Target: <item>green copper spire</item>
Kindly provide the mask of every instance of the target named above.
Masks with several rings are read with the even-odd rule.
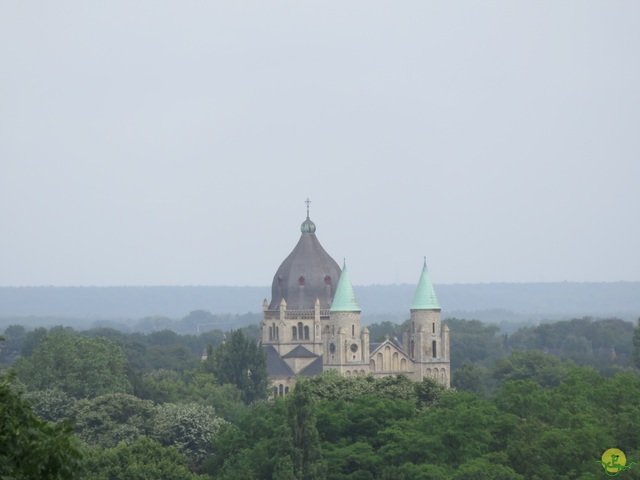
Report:
[[[345,260],[343,267],[330,310],[332,312],[357,312],[361,311],[352,285],[350,281],[346,266],[346,262]]]
[[[426,263],[426,256],[424,265],[411,308],[411,310],[432,310],[441,308],[434,289],[430,279]]]

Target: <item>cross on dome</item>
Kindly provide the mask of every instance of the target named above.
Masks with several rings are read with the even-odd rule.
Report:
[[[308,197],[305,201],[307,212],[306,220],[302,223],[301,228],[301,232],[304,233],[315,233],[316,229],[316,227],[314,223],[310,220],[309,213],[309,208],[311,201]]]

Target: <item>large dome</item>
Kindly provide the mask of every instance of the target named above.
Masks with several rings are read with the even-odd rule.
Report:
[[[339,266],[320,244],[315,234],[316,225],[307,217],[301,226],[302,234],[296,246],[279,267],[273,279],[272,286],[272,295],[269,310],[277,310],[282,299],[286,301],[288,309],[314,309],[317,298],[320,302],[320,308],[325,309],[330,308],[341,273]]]

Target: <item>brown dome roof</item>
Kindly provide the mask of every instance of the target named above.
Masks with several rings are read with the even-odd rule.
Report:
[[[302,235],[294,249],[278,268],[272,283],[272,297],[268,310],[277,310],[282,299],[286,301],[288,309],[315,309],[316,298],[320,300],[320,308],[329,309],[340,277],[341,271],[338,264],[329,255],[320,244],[315,234],[315,225],[308,217],[301,226]]]

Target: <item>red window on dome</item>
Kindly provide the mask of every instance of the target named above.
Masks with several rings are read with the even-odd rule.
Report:
[[[304,286],[305,284],[305,280],[303,276],[300,276],[299,279],[299,284],[300,286]]]

